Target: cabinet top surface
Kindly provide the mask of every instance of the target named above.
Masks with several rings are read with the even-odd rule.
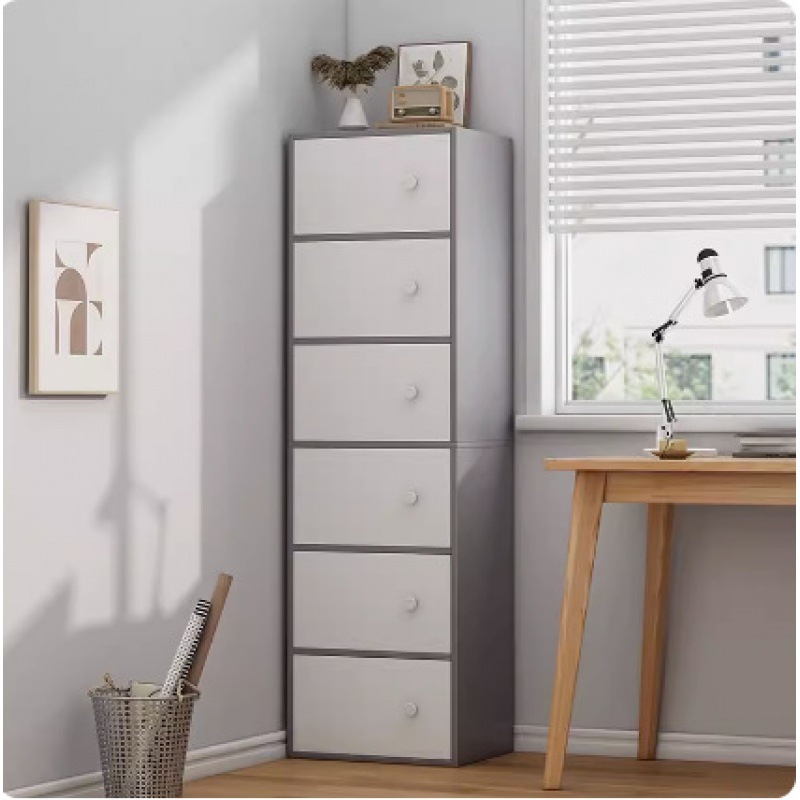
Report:
[[[303,133],[293,133],[289,135],[289,139],[293,140],[339,138],[356,138],[370,136],[388,136],[413,134],[432,135],[449,135],[455,128],[426,128],[409,126],[408,128],[393,129],[387,128],[372,128],[353,130],[337,130]]]
[[[553,458],[545,460],[546,469],[560,471],[614,471],[637,472],[696,472],[794,474],[796,470],[796,458],[737,458],[729,457],[699,458],[689,458],[685,460],[663,460],[650,456],[602,456],[600,457],[566,458]]]
[[[318,140],[322,139],[409,136],[449,136],[453,135],[457,137],[486,137],[497,140],[506,140],[511,141],[507,137],[481,130],[456,126],[449,128],[430,128],[409,126],[405,128],[371,128],[356,130],[336,130],[308,133],[293,133],[288,135],[288,141]]]

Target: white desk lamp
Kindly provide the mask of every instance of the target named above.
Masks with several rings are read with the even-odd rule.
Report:
[[[662,409],[662,417],[657,433],[656,448],[660,450],[663,443],[673,439],[673,424],[676,420],[671,401],[668,395],[665,364],[662,347],[666,332],[677,324],[679,318],[697,292],[703,290],[704,298],[704,316],[709,317],[717,317],[726,315],[739,309],[747,303],[748,298],[735,288],[724,273],[720,271],[717,251],[711,249],[704,249],[699,254],[697,260],[701,269],[700,277],[696,278],[692,286],[684,295],[669,315],[667,321],[652,331],[656,352],[656,362]]]

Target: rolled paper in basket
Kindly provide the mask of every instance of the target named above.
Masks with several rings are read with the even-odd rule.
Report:
[[[211,606],[210,602],[200,599],[197,603],[182,637],[167,676],[160,693],[161,697],[176,697],[180,681],[186,679],[196,654],[203,630],[209,615]]]
[[[154,683],[137,681],[131,681],[130,692],[130,697],[135,698],[144,698],[157,697],[161,696],[161,692],[162,686]]]

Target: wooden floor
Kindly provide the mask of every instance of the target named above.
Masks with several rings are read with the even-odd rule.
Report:
[[[277,761],[188,783],[183,794],[187,797],[583,797],[782,797],[792,788],[795,778],[795,768],[673,761],[639,761],[631,759],[568,755],[561,792],[545,792],[540,789],[543,765],[543,754],[515,753],[510,755],[459,768],[397,765],[293,759]]]

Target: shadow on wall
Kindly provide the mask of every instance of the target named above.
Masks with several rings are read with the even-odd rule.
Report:
[[[343,0],[175,0],[167,4],[154,0],[109,4],[101,0],[27,0],[5,7],[5,207],[4,336],[5,578],[5,788],[11,789],[96,771],[100,767],[87,691],[108,670],[117,680],[163,678],[196,596],[209,595],[219,570],[234,574],[234,585],[203,681],[204,699],[197,709],[191,746],[196,747],[277,731],[283,726],[282,670],[282,395],[283,136],[289,129],[319,129],[327,109],[307,70],[314,52],[343,50]],[[26,202],[33,197],[121,209],[122,375],[120,395],[103,399],[25,398]]]

